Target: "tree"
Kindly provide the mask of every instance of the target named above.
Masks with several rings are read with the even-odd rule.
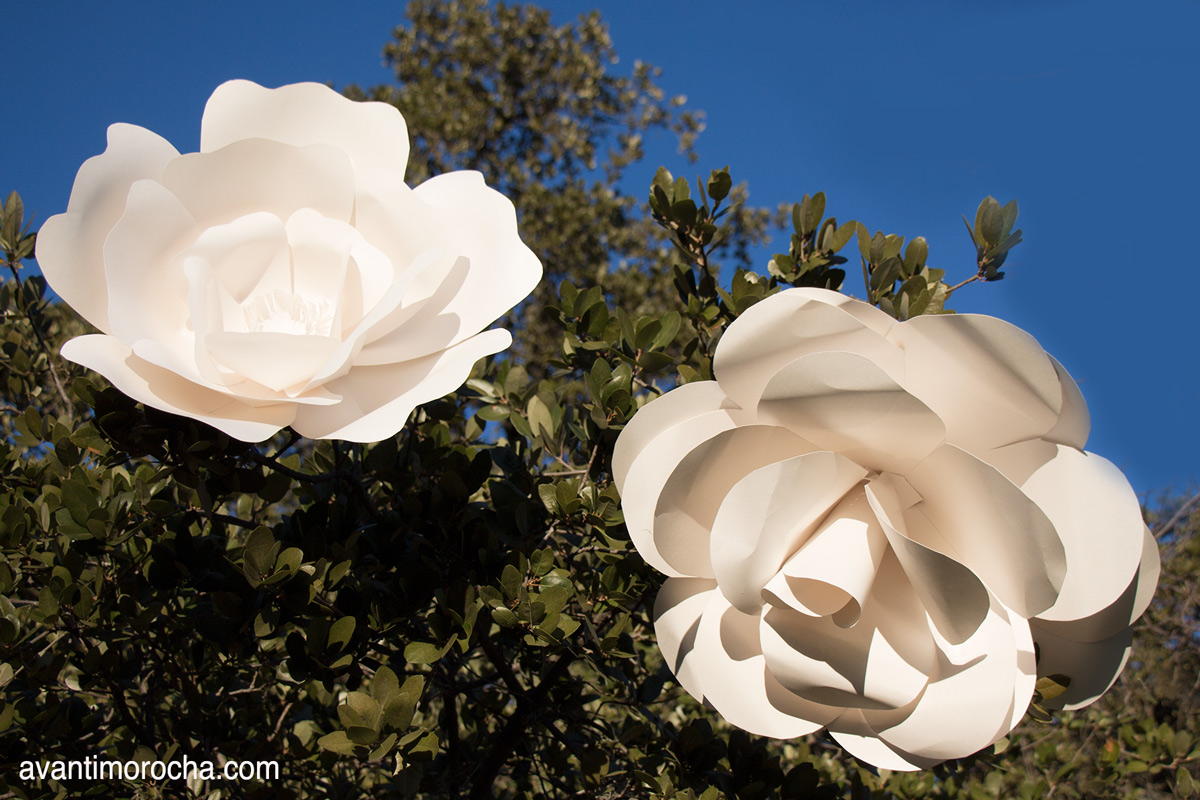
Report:
[[[545,363],[557,346],[557,333],[540,313],[563,278],[582,284],[603,283],[610,296],[633,313],[651,313],[671,302],[669,247],[636,195],[626,193],[620,185],[628,167],[642,159],[645,140],[656,135],[674,135],[686,160],[694,161],[694,142],[702,127],[701,114],[685,110],[683,97],[668,98],[656,82],[659,70],[639,60],[628,77],[611,72],[617,54],[598,12],[583,15],[574,23],[554,26],[545,8],[470,0],[448,3],[421,0],[408,4],[409,25],[397,27],[383,53],[398,82],[368,88],[346,87],[347,96],[391,103],[404,113],[413,140],[407,181],[415,185],[430,176],[457,169],[476,170],[517,205],[522,236],[547,267],[546,280],[524,308],[517,351],[529,365]],[[763,241],[768,228],[768,212],[738,205],[739,223],[721,250],[748,267],[748,246]]]

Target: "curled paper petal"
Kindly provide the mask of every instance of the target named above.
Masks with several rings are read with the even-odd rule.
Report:
[[[541,263],[518,236],[514,207],[475,172],[447,173],[414,190],[402,183],[409,150],[406,124],[397,109],[381,102],[356,103],[317,83],[268,89],[243,80],[220,85],[204,108],[200,152],[182,155],[151,132],[127,124],[110,127],[108,150],[81,166],[66,213],[48,219],[39,234],[37,256],[51,287],[103,333],[68,341],[62,355],[103,373],[118,388],[145,404],[206,422],[239,439],[261,442],[288,424],[309,437],[378,441],[398,432],[415,406],[452,392],[466,379],[474,362],[509,346],[510,334],[486,328],[530,293],[541,276]]]
[[[1039,675],[1067,674],[1072,684],[1057,704],[1070,709],[1092,702],[1114,682],[1127,658],[1131,625],[1149,604],[1158,577],[1158,549],[1142,522],[1137,499],[1121,472],[1099,456],[1082,451],[1089,425],[1088,409],[1073,379],[1030,335],[998,319],[965,315],[920,317],[899,323],[873,307],[823,289],[792,289],[770,296],[749,309],[725,330],[714,356],[715,382],[690,382],[639,410],[618,438],[612,466],[632,540],[649,563],[670,575],[655,604],[656,628],[667,664],[686,690],[747,731],[786,739],[824,727],[854,756],[883,768],[912,771],[980,750],[1006,735],[1024,715]]]

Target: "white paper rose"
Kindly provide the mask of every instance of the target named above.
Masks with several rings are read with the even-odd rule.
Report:
[[[100,372],[122,391],[147,405],[204,421],[241,440],[260,441],[288,425],[307,437],[375,441],[397,433],[414,407],[460,387],[477,359],[508,347],[512,336],[503,329],[483,330],[530,293],[542,274],[540,262],[518,237],[514,207],[475,172],[451,172],[412,189],[403,180],[408,154],[407,130],[400,112],[384,103],[356,103],[319,84],[296,84],[272,90],[242,80],[218,86],[203,112],[200,153],[181,155],[164,139],[138,126],[111,125],[107,150],[80,167],[66,213],[47,220],[39,234],[37,256],[44,275],[57,294],[104,333],[71,339],[62,349],[64,357]]]
[[[1056,704],[1070,709],[1091,703],[1113,683],[1129,652],[1131,623],[1146,608],[1157,581],[1159,558],[1131,487],[1112,463],[1082,450],[1091,421],[1074,380],[1028,334],[996,318],[970,315],[923,316],[899,323],[874,307],[826,290],[792,289],[760,301],[729,326],[715,351],[714,381],[685,384],[640,409],[616,442],[613,467],[630,535],[646,561],[669,576],[656,601],[658,645],[682,686],[740,728],[785,739],[827,728],[850,753],[880,767],[906,771],[974,753],[1006,735],[1024,715],[1039,675],[1066,674],[1071,684]]]

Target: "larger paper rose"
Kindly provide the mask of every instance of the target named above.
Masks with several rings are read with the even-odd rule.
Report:
[[[617,442],[613,465],[630,535],[647,562],[669,575],[654,610],[660,647],[682,686],[741,728],[772,737],[796,737],[825,727],[853,755],[884,768],[913,769],[978,751],[1004,736],[1023,717],[1039,675],[1067,675],[1071,684],[1058,703],[1070,708],[1090,703],[1111,685],[1128,655],[1131,621],[1143,612],[1157,582],[1158,556],[1129,483],[1107,460],[1082,451],[1090,421],[1077,385],[1028,333],[983,315],[922,316],[900,324],[872,306],[823,290],[793,289],[760,301],[729,326],[715,351],[715,381],[686,384],[638,411]]]
[[[298,84],[270,90],[243,80],[218,86],[203,112],[200,153],[181,155],[165,140],[142,128],[121,124],[109,128],[107,150],[80,168],[66,213],[47,220],[38,237],[37,260],[54,291],[104,333],[73,339],[62,348],[63,356],[102,373],[121,391],[149,405],[206,422],[237,438],[256,442],[289,425],[305,436],[373,442],[397,433],[414,407],[458,388],[478,359],[506,348],[512,341],[507,330],[482,330],[529,294],[541,275],[541,264],[518,237],[513,205],[474,172],[444,173],[411,190],[403,181],[408,152],[407,128],[398,110],[382,103],[355,103],[319,84]]]

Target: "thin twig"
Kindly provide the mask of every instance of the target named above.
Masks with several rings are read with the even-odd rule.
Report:
[[[976,281],[980,279],[980,275],[977,274],[948,289],[945,296],[949,297],[953,292],[969,283]]]
[[[1152,533],[1156,540],[1161,537],[1183,518],[1183,517],[1200,498],[1200,492],[1196,492],[1188,501],[1184,503],[1168,521]]]
[[[21,311],[28,320],[37,340],[46,357],[50,373],[58,393],[65,405],[69,415],[73,418],[75,414],[73,404],[69,398],[56,368],[54,358],[40,328],[25,298],[24,285],[19,276],[16,264],[6,259],[5,262],[8,266],[13,276],[16,286],[15,294]]]

